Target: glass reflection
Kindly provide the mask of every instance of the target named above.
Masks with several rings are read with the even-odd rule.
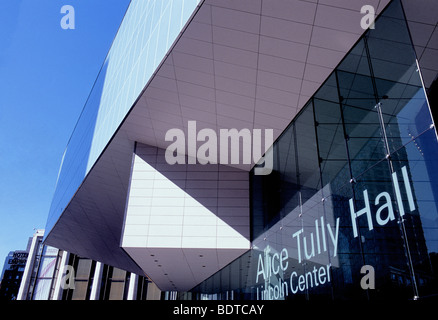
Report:
[[[437,174],[438,144],[424,90],[416,68],[415,56],[400,2],[394,1],[376,22],[376,28],[367,32],[274,144],[274,170],[270,176],[251,176],[252,226],[252,249],[191,291],[208,299],[210,293],[221,299],[228,297],[263,300],[308,299],[409,299],[424,298],[438,293],[437,275],[438,265],[438,178]],[[373,277],[364,282],[364,266],[373,270]]]

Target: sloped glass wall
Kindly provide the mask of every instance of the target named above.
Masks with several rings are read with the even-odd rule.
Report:
[[[400,1],[393,1],[375,23],[375,29],[368,30],[274,144],[274,170],[269,176],[251,175],[252,249],[235,261],[192,290],[192,296],[199,299],[252,299],[263,300],[308,299],[411,299],[426,298],[438,293],[437,273],[438,269],[438,145],[436,132],[422,83],[402,7]]]

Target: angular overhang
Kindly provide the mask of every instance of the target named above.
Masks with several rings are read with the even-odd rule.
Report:
[[[281,133],[365,31],[360,26],[362,5],[373,5],[378,15],[391,0],[352,1],[340,0],[302,1],[297,0],[205,0],[186,25],[126,116],[55,225],[46,238],[46,243],[74,253],[140,274],[149,272],[138,265],[138,256],[135,261],[121,247],[121,243],[135,141],[165,150],[170,142],[165,140],[165,134],[170,129],[187,130],[188,121],[196,121],[197,129],[208,128],[218,132],[220,128],[274,129],[274,141]],[[436,13],[438,6],[431,0],[403,1],[412,37],[421,64],[425,65],[424,78],[426,88],[434,80],[438,69],[436,59],[437,42]],[[231,166],[248,172],[253,165],[239,164]],[[185,283],[184,289],[191,287]]]

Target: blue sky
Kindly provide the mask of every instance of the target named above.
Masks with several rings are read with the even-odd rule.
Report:
[[[64,150],[77,120],[127,8],[130,0],[1,0],[0,5],[0,221],[0,269],[8,251],[25,249],[28,238],[34,234],[34,228],[44,228],[54,190],[59,167]],[[60,23],[63,16],[60,9],[65,5],[72,5],[75,10],[75,30],[62,30]]]

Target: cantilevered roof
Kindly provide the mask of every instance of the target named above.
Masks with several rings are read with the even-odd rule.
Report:
[[[145,81],[143,90],[68,204],[46,237],[46,243],[74,253],[140,274],[140,268],[120,247],[134,141],[165,149],[170,143],[164,139],[166,131],[173,128],[186,129],[188,120],[196,120],[198,129],[209,128],[216,130],[223,128],[274,129],[274,139],[281,133],[365,31],[360,26],[362,5],[373,5],[378,15],[390,0],[267,0],[205,0],[200,3],[151,77]],[[438,69],[435,57],[438,50],[436,20],[437,3],[432,0],[404,0],[405,8],[420,63],[425,65],[424,77],[427,87],[433,81]],[[240,169],[249,171],[252,165],[235,165]],[[119,90],[130,90],[125,87]]]

